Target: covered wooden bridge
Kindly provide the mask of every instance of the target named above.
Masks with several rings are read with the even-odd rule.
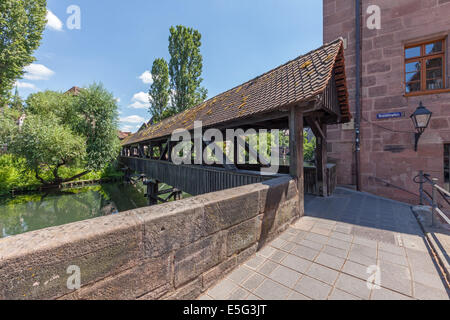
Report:
[[[185,164],[177,165],[172,162],[172,151],[176,142],[171,140],[172,133],[179,128],[193,133],[195,121],[202,121],[202,131],[212,128],[220,130],[226,138],[226,129],[265,129],[269,130],[277,129],[289,131],[289,160],[287,165],[280,166],[276,176],[289,174],[297,179],[298,191],[302,194],[305,187],[305,191],[326,196],[331,194],[334,188],[335,180],[333,165],[327,163],[327,125],[347,122],[352,118],[349,109],[345,70],[343,39],[338,39],[332,42],[282,65],[256,78],[216,96],[197,106],[158,123],[145,127],[122,141],[121,161],[132,170],[147,177],[150,182],[149,195],[151,204],[159,200],[157,182],[163,182],[179,190],[195,195],[226,189],[267,180],[275,177],[261,173],[261,169],[271,164],[261,160],[256,164],[250,164],[247,155],[245,163],[239,163],[236,141],[225,141],[235,147],[230,160],[224,153],[220,156],[228,159],[223,165],[208,165],[202,161],[195,164]],[[305,169],[303,158],[303,127],[310,127],[317,139],[317,145],[315,153],[315,167]],[[202,139],[200,150],[196,152],[203,154],[204,149],[220,141],[206,141]],[[248,156],[257,153],[244,139]],[[194,156],[195,151],[192,147],[190,156]]]

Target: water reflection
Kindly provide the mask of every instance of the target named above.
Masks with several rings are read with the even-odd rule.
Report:
[[[147,206],[147,201],[144,195],[144,187],[139,184],[135,186],[119,183],[113,184],[106,184],[46,193],[36,193],[4,198],[0,198],[0,238],[52,226],[62,225],[68,223],[105,215],[113,214],[124,211],[141,207]]]

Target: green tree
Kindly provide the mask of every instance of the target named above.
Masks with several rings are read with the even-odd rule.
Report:
[[[18,127],[16,124],[17,119],[20,117],[20,113],[15,110],[8,108],[4,108],[0,113],[0,145],[7,144],[11,142],[18,131]]]
[[[15,93],[10,104],[11,109],[15,110],[19,112],[23,112],[24,110],[24,103],[22,99],[19,94],[17,87],[16,86]]]
[[[117,135],[118,127],[118,110],[117,102],[112,93],[108,92],[101,84],[93,84],[79,93],[75,100],[74,107],[72,111],[73,115],[72,128],[80,135],[86,137],[86,161],[85,165],[88,170],[100,170],[117,158],[120,148],[120,142]]]
[[[169,101],[170,93],[169,71],[167,62],[162,58],[158,58],[153,62],[152,71],[151,70],[153,82],[150,88],[149,92],[149,96],[150,106],[149,111],[152,117],[154,123],[158,122],[165,118],[168,114],[167,109]]]
[[[179,113],[204,101],[207,95],[207,90],[201,86],[202,79],[201,77],[203,64],[202,63],[203,59],[200,52],[201,40],[201,34],[196,30],[183,26],[170,27],[169,46],[169,53],[171,57],[169,64],[169,72],[171,84],[171,101],[175,113]]]
[[[49,114],[53,114],[60,119],[64,120],[69,119],[71,115],[70,111],[73,110],[74,96],[70,94],[66,94],[59,92],[48,90],[40,92],[29,95],[27,99],[26,98],[27,113],[31,114],[44,116]]]
[[[83,159],[86,147],[86,143],[82,137],[75,134],[70,129],[60,124],[55,116],[51,114],[45,117],[34,115],[28,115],[22,129],[18,132],[13,141],[8,147],[13,154],[17,154],[26,159],[27,166],[35,172],[36,178],[44,184],[60,183],[66,180],[69,181],[76,178],[62,179],[59,175],[59,171],[60,167],[73,165]],[[53,174],[53,181],[46,181],[43,177],[43,173],[49,171]]]
[[[120,145],[117,135],[117,105],[113,95],[104,89],[102,85],[94,84],[74,95],[48,91],[31,95],[27,100],[27,117],[21,130],[16,130],[13,138],[7,140],[9,150],[17,156],[25,158],[28,166],[35,172],[37,179],[45,184],[56,184],[77,179],[93,171],[102,170],[115,160],[118,154]],[[84,171],[63,179],[59,171],[64,168],[76,166]]]
[[[24,74],[23,68],[32,63],[35,59],[32,55],[35,50],[39,47],[46,22],[46,0],[1,0],[0,3],[0,98],[0,106],[4,106],[7,102],[9,94],[16,80]]]
[[[314,155],[316,147],[316,137],[313,136],[309,141],[308,139],[308,135],[306,131],[304,131],[303,134],[303,146],[304,160],[307,161],[311,161],[314,159]]]

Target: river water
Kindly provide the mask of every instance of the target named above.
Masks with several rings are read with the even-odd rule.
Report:
[[[142,207],[147,206],[147,200],[144,195],[146,190],[142,184],[132,185],[120,183],[110,183],[79,188],[68,189],[44,193],[32,193],[10,197],[4,197],[0,198],[0,238],[53,226],[61,225],[73,222],[116,213]]]

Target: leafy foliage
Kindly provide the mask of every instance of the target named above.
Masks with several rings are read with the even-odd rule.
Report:
[[[0,194],[4,194],[8,192],[13,189],[32,189],[42,184],[36,179],[33,171],[28,169],[25,158],[19,158],[10,154],[0,155]]]
[[[101,171],[115,160],[119,151],[119,141],[117,135],[117,105],[113,95],[104,89],[102,85],[93,84],[76,95],[47,91],[30,95],[27,100],[27,116],[21,130],[11,120],[4,116],[0,118],[0,123],[6,123],[5,129],[0,129],[0,141],[4,140],[8,145],[8,152],[11,152],[19,158],[24,158],[28,167],[34,171],[36,179],[45,184],[56,184],[77,179],[93,171]],[[72,176],[73,168],[78,168]]]
[[[24,103],[22,99],[19,94],[17,87],[16,88],[15,93],[10,104],[10,108],[20,113],[24,111]]]
[[[304,131],[303,135],[304,137],[303,142],[303,146],[304,160],[310,162],[314,160],[314,154],[316,147],[316,139],[317,138],[313,137],[309,140],[308,141],[308,136],[307,132]]]
[[[274,140],[273,133],[267,133],[262,135],[261,134],[251,135],[247,137],[249,141],[253,139],[253,142],[256,143],[256,149],[258,153],[263,152],[260,149],[263,143],[267,148],[263,155],[270,156],[271,154],[272,143]],[[314,155],[316,147],[316,139],[314,136],[310,139],[308,139],[308,134],[305,130],[303,133],[303,151],[304,161],[309,162],[314,161]],[[279,147],[285,147],[289,148],[289,131],[279,131]],[[246,150],[244,155],[248,156],[248,152]]]
[[[1,0],[0,3],[0,98],[0,105],[5,105],[9,96],[9,92],[13,87],[15,81],[23,75],[23,68],[31,63],[35,60],[32,54],[39,47],[46,22],[46,0]]]
[[[85,156],[86,144],[83,138],[76,135],[68,128],[60,124],[55,116],[51,115],[46,117],[42,117],[35,115],[29,115],[22,128],[9,146],[11,152],[25,158],[28,167],[34,171],[37,179],[46,184],[50,183],[41,177],[40,172],[48,170],[52,172],[54,176],[54,182],[59,183],[63,181],[58,172],[60,167],[66,165],[70,166],[75,164]]]
[[[54,115],[59,121],[64,122],[69,122],[73,114],[73,107],[75,96],[70,94],[66,94],[59,92],[47,90],[47,91],[40,92],[33,94],[29,95],[26,101],[27,109],[27,113],[37,115],[44,117],[48,115]]]
[[[207,95],[207,90],[201,86],[202,79],[201,77],[203,64],[202,63],[203,59],[200,52],[201,40],[201,34],[197,30],[183,26],[170,27],[169,46],[169,53],[171,57],[169,64],[169,72],[172,92],[171,97],[172,106],[174,109],[174,113],[178,113],[190,108],[204,101]]]
[[[149,91],[150,103],[150,107],[149,111],[152,116],[152,119],[154,123],[161,121],[168,113],[167,107],[169,102],[170,92],[169,71],[167,62],[162,58],[158,58],[153,62],[152,71],[151,70],[153,82]]]
[[[16,110],[9,108],[3,108],[0,112],[0,145],[7,144],[10,142],[18,131],[18,127],[16,124],[16,120],[20,117],[20,113]]]
[[[28,167],[26,159],[12,154],[0,155],[0,195],[9,193],[12,190],[34,190],[42,184],[40,180],[35,177],[35,172]],[[100,171],[92,171],[82,176],[78,175],[84,171],[84,169],[77,166],[61,166],[58,172],[60,176],[64,178],[79,176],[79,177],[73,180],[95,180],[119,177],[123,176],[123,172],[119,171],[119,166],[117,161],[114,161]],[[51,181],[53,178],[53,174],[48,170],[40,172],[44,180]]]
[[[76,98],[72,109],[67,113],[72,114],[72,129],[78,134],[86,138],[86,154],[85,161],[87,170],[100,170],[117,157],[120,147],[120,142],[117,136],[118,125],[117,116],[118,118],[117,103],[112,94],[105,90],[103,86],[98,84],[93,84],[80,92]]]

